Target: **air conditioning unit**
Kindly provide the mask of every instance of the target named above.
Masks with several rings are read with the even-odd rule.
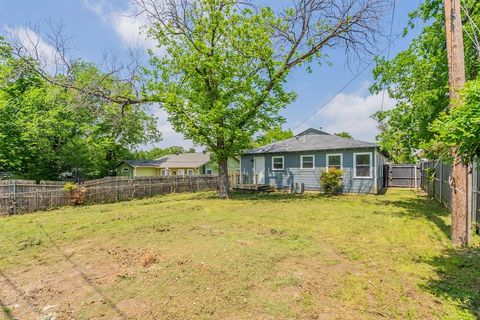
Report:
[[[294,194],[303,194],[305,190],[305,188],[304,183],[292,183],[290,189],[291,193]]]

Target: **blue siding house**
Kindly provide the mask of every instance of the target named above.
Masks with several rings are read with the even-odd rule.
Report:
[[[292,138],[280,141],[247,151],[241,157],[241,173],[246,176],[254,176],[257,184],[267,184],[279,189],[287,188],[296,183],[303,183],[306,190],[322,190],[320,179],[321,172],[331,167],[339,168],[344,172],[342,180],[342,193],[380,193],[384,188],[384,174],[383,169],[386,159],[379,149],[377,144],[345,138],[329,134],[320,130],[310,128]]]

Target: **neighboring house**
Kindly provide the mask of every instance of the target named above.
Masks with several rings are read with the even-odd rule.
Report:
[[[270,144],[245,152],[241,157],[241,174],[254,176],[258,184],[267,184],[279,188],[287,188],[293,183],[304,183],[306,190],[321,190],[320,179],[321,172],[326,170],[330,167],[335,167],[343,170],[342,192],[349,193],[378,193],[384,188],[383,167],[386,162],[385,156],[381,153],[377,144],[350,139],[332,135],[322,131],[311,128],[291,138]]]
[[[185,153],[181,154],[174,154],[161,157],[155,160],[124,160],[115,167],[118,176],[133,176],[137,177],[148,176],[188,175],[214,174],[218,174],[218,167],[212,160],[211,162],[209,153]],[[229,172],[239,171],[240,163],[239,159],[235,158],[230,158],[228,161],[228,166]]]
[[[0,180],[5,179],[6,179],[12,176],[13,175],[9,172],[4,171],[0,171]]]

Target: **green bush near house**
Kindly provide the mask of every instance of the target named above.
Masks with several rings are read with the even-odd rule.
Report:
[[[336,168],[329,168],[328,171],[325,171],[321,173],[320,182],[325,194],[329,195],[333,195],[338,193],[341,187],[341,180],[343,173],[343,171]]]

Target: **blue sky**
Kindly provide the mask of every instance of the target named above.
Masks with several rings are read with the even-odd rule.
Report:
[[[74,55],[98,63],[106,51],[125,52],[129,45],[134,43],[143,48],[151,47],[153,43],[137,32],[143,23],[141,19],[130,17],[134,10],[127,0],[0,0],[0,33],[7,34],[9,29],[24,26],[38,26],[41,31],[47,31],[46,22],[48,20],[65,23],[68,34],[73,36],[72,42],[75,47]],[[298,99],[281,113],[288,120],[284,126],[298,132],[308,127],[320,127],[329,132],[350,131],[356,139],[373,141],[377,132],[375,122],[368,117],[380,108],[382,97],[369,95],[368,88],[373,81],[370,68],[355,80],[352,84],[325,107],[303,124],[298,125],[327,101],[353,77],[365,64],[356,63],[349,67],[345,64],[346,60],[343,52],[340,48],[329,53],[333,62],[333,66],[313,66],[313,72],[309,73],[302,69],[295,70],[289,77],[287,88],[298,93]],[[159,126],[165,138],[160,146],[178,145],[191,146],[191,142],[183,140],[182,136],[174,132],[170,126],[163,111],[156,110],[159,120]],[[421,0],[397,1],[393,31],[397,35],[406,25],[408,12],[417,8]],[[405,38],[401,38],[391,45],[391,56],[407,47],[412,37],[416,35],[417,29]],[[394,105],[394,101],[386,97],[384,107],[389,108]],[[385,30],[389,29],[390,15],[385,17]],[[378,48],[384,48],[388,42],[384,41],[378,44]],[[263,0],[267,2],[275,3],[272,0]]]

